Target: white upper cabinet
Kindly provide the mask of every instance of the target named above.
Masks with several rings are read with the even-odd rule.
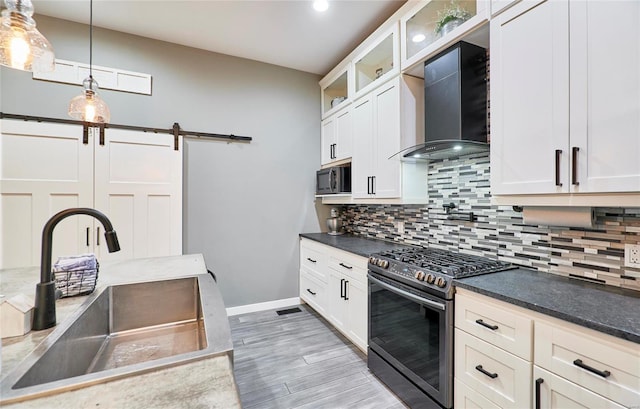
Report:
[[[419,202],[427,200],[426,183],[426,163],[403,163],[398,157],[390,158],[404,148],[412,146],[422,141],[424,129],[420,114],[423,109],[423,89],[421,80],[406,76],[398,76],[354,102],[352,111],[353,141],[352,180],[352,199],[400,199]]]
[[[491,194],[557,193],[567,190],[567,168],[555,165],[556,151],[562,164],[568,159],[569,66],[568,7],[567,2],[543,1],[533,6],[530,2],[520,3],[491,21],[490,73],[491,113]],[[556,185],[556,172],[559,177]]]
[[[400,19],[401,40],[400,44],[401,58],[401,67],[404,73],[408,69],[414,67],[408,74],[423,77],[423,62],[448,46],[460,40],[464,40],[485,47],[488,37],[487,33],[480,34],[474,31],[487,22],[487,0],[462,0],[454,2],[433,0],[423,0],[414,3]]]
[[[589,200],[601,193],[640,193],[640,36],[640,2],[547,1],[520,2],[498,15],[491,23],[491,187],[492,195],[555,195],[556,204],[580,204],[580,193],[589,194]],[[498,203],[525,204],[542,204],[538,198],[498,199]],[[601,195],[597,204],[623,205],[627,202],[611,199],[607,202]],[[631,203],[635,200],[628,195],[623,197]]]
[[[352,155],[352,141],[351,106],[347,105],[346,107],[323,120],[321,126],[321,164],[324,165],[350,158]]]
[[[360,97],[401,72],[400,71],[398,43],[398,24],[394,23],[389,29],[385,31],[356,57],[353,64],[354,76],[354,87],[353,91],[354,98]]]
[[[491,16],[494,17],[501,12],[505,10],[509,7],[521,0],[490,0],[490,8]]]
[[[640,1],[605,2],[601,1],[573,1],[569,4],[570,20],[570,65],[571,69],[570,86],[570,135],[571,149],[579,148],[571,168],[576,168],[575,180],[571,179],[571,192],[640,192]]]
[[[400,119],[399,104],[399,86],[398,81],[394,80],[375,90],[362,99],[356,102],[354,119],[355,151],[357,155],[352,165],[352,186],[354,198],[397,198],[401,196],[400,162],[396,160],[390,160],[389,157],[400,150],[399,123]]]

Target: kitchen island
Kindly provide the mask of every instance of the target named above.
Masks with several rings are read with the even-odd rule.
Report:
[[[233,375],[232,356],[230,352],[222,355],[168,368],[163,368],[136,376],[114,380],[74,390],[7,405],[3,404],[3,408],[81,408],[92,407],[125,408],[167,408],[184,407],[241,408]],[[159,280],[206,274],[207,270],[202,255],[175,256],[101,263],[98,283],[95,291],[100,292],[110,285]],[[1,371],[3,379],[53,331],[56,327],[41,331],[32,331],[25,336],[2,339],[2,366]],[[7,298],[17,294],[24,294],[32,298],[40,274],[39,267],[0,270],[0,293]],[[76,311],[88,296],[80,296],[56,300],[57,321],[59,325]]]

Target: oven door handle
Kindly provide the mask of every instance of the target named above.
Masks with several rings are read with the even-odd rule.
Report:
[[[379,280],[368,274],[368,279],[374,283],[388,290],[408,299],[424,304],[442,311],[445,311],[445,304],[437,302],[415,295],[403,290],[390,285]]]

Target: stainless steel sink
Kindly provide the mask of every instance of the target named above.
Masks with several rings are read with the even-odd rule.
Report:
[[[216,284],[209,274],[185,278],[111,286],[87,300],[75,315],[58,327],[17,367],[1,381],[2,403],[7,403],[77,388],[109,380],[138,374],[159,368],[176,365],[225,353],[232,354],[232,346],[226,313]]]

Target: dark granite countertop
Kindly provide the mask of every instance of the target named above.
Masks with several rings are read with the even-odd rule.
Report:
[[[347,234],[336,236],[330,235],[326,233],[304,233],[299,236],[305,238],[346,251],[368,258],[371,254],[401,248],[409,247],[409,245],[389,242],[387,241],[371,239]]]
[[[526,269],[516,269],[490,274],[454,280],[454,284],[458,287],[463,288],[532,310],[564,320],[636,343],[640,343],[640,292],[585,282],[553,274]]]

